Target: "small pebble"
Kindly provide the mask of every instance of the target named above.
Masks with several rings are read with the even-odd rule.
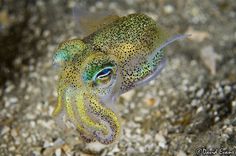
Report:
[[[134,121],[139,122],[143,121],[143,117],[140,116],[136,116],[134,119]]]
[[[197,91],[199,92],[196,93],[196,97],[200,98],[200,96],[201,98],[204,92],[204,89],[201,89]]]
[[[43,147],[46,148],[53,146],[53,143],[50,142],[46,140],[47,141],[44,141]]]
[[[196,112],[197,114],[203,111],[205,109],[201,106],[197,108]]]
[[[164,11],[166,14],[170,14],[174,12],[174,7],[171,5],[165,5],[164,7]]]
[[[12,129],[11,131],[11,135],[13,138],[17,137],[18,134],[17,133],[16,129]]]
[[[155,140],[162,144],[162,145],[165,144],[166,144],[166,140],[164,136],[160,134],[156,134],[155,136]]]
[[[108,154],[109,155],[114,155],[114,154],[119,152],[120,150],[117,145],[114,147],[113,148]]]
[[[185,152],[181,151],[180,150],[177,154],[177,156],[187,156]]]
[[[55,142],[54,140],[54,146],[60,146],[64,144],[65,142],[63,139],[59,138],[57,138]]]
[[[55,156],[61,156],[62,151],[61,150],[60,148],[57,148],[55,152]]]
[[[158,144],[161,148],[165,149],[167,147],[165,142],[159,142],[159,144]]]
[[[18,98],[16,97],[11,97],[10,99],[9,97],[9,102],[12,104],[16,103],[18,100]]]
[[[5,90],[5,93],[8,93],[12,91],[15,87],[13,84],[9,84]]]
[[[232,125],[235,126],[236,126],[236,118],[232,121]]]
[[[15,146],[11,146],[7,149],[10,151],[15,151],[16,147],[15,149]]]
[[[67,154],[70,155],[71,151],[71,149],[69,145],[65,144],[62,146],[62,150]]]
[[[95,5],[97,8],[102,9],[104,6],[103,2],[99,1],[95,3]]]
[[[127,154],[132,154],[136,152],[136,150],[134,148],[130,147],[128,147],[126,151],[127,151]]]
[[[1,131],[1,135],[3,135],[9,132],[10,130],[11,129],[7,126],[4,126]]]

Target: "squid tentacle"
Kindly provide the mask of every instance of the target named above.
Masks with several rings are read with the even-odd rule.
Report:
[[[62,99],[61,95],[59,93],[56,106],[52,114],[54,117],[58,116],[62,111],[63,110]]]
[[[77,109],[79,116],[80,114],[80,119],[82,123],[87,129],[91,131],[91,130],[94,131],[94,130],[99,131],[103,131],[104,133],[108,132],[105,130],[107,130],[105,126],[101,124],[96,122],[90,117],[86,108],[84,98],[82,93],[80,93],[76,96],[78,96],[76,102]]]
[[[71,89],[67,89],[67,91],[65,93],[65,97],[64,101],[66,109],[67,115],[69,119],[70,120],[75,124],[78,131],[80,135],[81,139],[83,139],[83,141],[88,142],[86,143],[92,142],[96,141],[95,140],[92,134],[90,134],[85,130],[84,126],[79,123],[78,118],[77,119],[71,102],[71,100],[72,96],[70,95],[72,95],[70,91],[69,90]]]
[[[100,131],[96,131],[95,129],[94,134],[95,136],[98,141],[103,144],[110,144],[114,142],[120,135],[121,128],[119,119],[118,118],[116,114],[109,108],[104,107],[96,98],[95,100],[95,96],[89,94],[85,94],[86,99],[88,99],[88,106],[90,110],[90,112],[98,118],[106,127],[108,131],[108,133],[103,133]]]
[[[58,95],[56,107],[54,109],[52,113],[52,117],[53,116],[55,117],[55,121],[58,125],[60,128],[65,129],[66,129],[66,127],[64,123],[63,118],[66,113],[65,108],[63,104],[62,96],[60,95],[62,95],[61,92],[58,91],[59,94]]]
[[[149,60],[154,58],[157,53],[158,53],[164,48],[170,44],[178,40],[180,40],[188,37],[192,35],[189,34],[183,35],[178,34],[180,35],[176,35],[166,40],[166,41],[153,51],[153,53],[149,56],[148,57]]]

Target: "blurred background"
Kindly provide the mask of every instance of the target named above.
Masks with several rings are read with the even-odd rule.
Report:
[[[194,155],[200,147],[213,148],[222,148],[229,151],[236,151],[236,23],[236,4],[234,0],[217,0],[213,1],[183,0],[176,1],[172,0],[106,0],[102,1],[94,0],[81,1],[71,0],[23,0],[19,1],[13,0],[0,0],[0,139],[0,156],[9,156],[70,155],[112,155],[122,156],[129,155],[141,156],[168,155],[175,155],[179,156]],[[96,153],[86,150],[78,138],[77,134],[69,130],[63,131],[57,127],[51,115],[53,109],[56,102],[56,73],[52,67],[52,56],[59,43],[65,40],[77,37],[83,38],[77,19],[86,16],[81,12],[77,12],[78,8],[90,12],[111,12],[121,16],[137,12],[142,12],[153,18],[172,35],[179,34],[191,34],[192,36],[187,39],[179,41],[166,48],[168,63],[159,77],[144,87],[133,90],[121,96],[117,104],[122,121],[124,133],[119,143],[108,147]]]

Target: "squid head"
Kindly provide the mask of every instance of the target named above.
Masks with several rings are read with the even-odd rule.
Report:
[[[120,134],[120,122],[117,115],[113,109],[112,105],[117,97],[116,93],[120,83],[117,62],[114,56],[94,51],[87,47],[81,40],[75,39],[64,42],[60,45],[54,56],[54,65],[59,67],[58,101],[57,106],[53,113],[53,114],[59,118],[65,114],[67,118],[75,125],[81,136],[84,141],[89,142],[97,140],[103,144],[109,144],[117,140]]]

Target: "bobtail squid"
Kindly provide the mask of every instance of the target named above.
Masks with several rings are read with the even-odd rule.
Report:
[[[164,52],[163,48],[175,41],[186,37],[186,35],[178,35],[168,38],[164,30],[152,19],[146,15],[141,13],[135,13],[127,16],[112,18],[112,21],[99,25],[95,31],[83,39],[74,39],[65,41],[59,45],[54,55],[53,64],[59,67],[58,96],[58,101],[53,114],[57,119],[61,119],[64,115],[77,129],[82,140],[87,143],[98,141],[102,144],[110,144],[118,140],[122,130],[118,112],[115,109],[115,102],[120,95],[138,86],[141,86],[154,79],[160,72],[163,68],[165,64]]]

